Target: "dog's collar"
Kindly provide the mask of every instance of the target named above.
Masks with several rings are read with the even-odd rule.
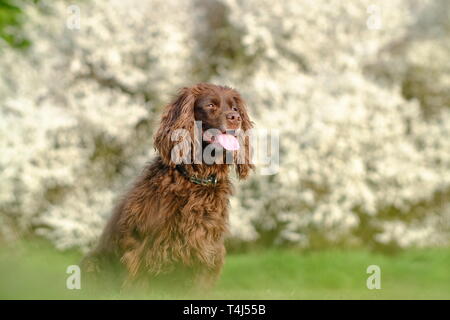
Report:
[[[182,165],[176,165],[176,168],[179,173],[190,181],[195,184],[202,185],[215,185],[219,182],[215,174],[211,175],[206,178],[199,178],[195,176],[191,176],[187,171]]]

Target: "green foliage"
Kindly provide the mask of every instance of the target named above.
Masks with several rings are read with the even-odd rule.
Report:
[[[30,44],[28,40],[23,38],[20,34],[20,28],[22,16],[22,12],[15,0],[0,0],[0,38],[1,38],[13,47],[20,48],[26,47]],[[34,4],[38,0],[33,0]]]
[[[161,289],[151,291],[129,290],[120,292],[111,280],[102,290],[88,291],[83,286],[81,290],[69,290],[65,288],[67,266],[79,263],[81,256],[76,252],[57,252],[49,244],[35,241],[23,242],[14,247],[0,251],[0,299],[32,298],[87,299],[93,298],[108,299],[188,299],[192,298],[229,299],[450,299],[450,275],[447,270],[450,263],[450,248],[426,250],[408,250],[397,255],[387,256],[358,250],[346,251],[339,250],[308,252],[289,250],[273,250],[257,251],[247,254],[233,254],[229,255],[221,278],[215,290],[207,294],[193,291],[180,293]],[[368,265],[378,265],[381,269],[381,290],[370,290],[366,288],[366,281],[369,276],[366,272]]]

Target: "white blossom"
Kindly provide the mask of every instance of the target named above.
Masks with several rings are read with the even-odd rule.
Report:
[[[329,243],[398,245],[399,247],[441,245],[449,242],[450,146],[450,57],[448,16],[450,6],[447,0],[398,0],[379,2],[368,0],[354,2],[311,0],[274,2],[267,0],[219,0],[213,3],[203,0],[101,1],[80,2],[80,29],[66,28],[69,2],[40,1],[40,7],[24,5],[26,20],[23,31],[33,44],[25,51],[13,51],[0,43],[0,234],[12,239],[18,233],[32,231],[49,239],[60,249],[75,247],[86,249],[96,241],[117,198],[152,155],[151,135],[162,107],[180,87],[200,81],[207,81],[236,87],[246,99],[256,128],[275,129],[280,133],[280,163],[278,173],[263,176],[261,168],[246,182],[238,181],[230,212],[231,237],[240,241],[254,241],[268,236],[273,243],[291,242],[307,248]]]

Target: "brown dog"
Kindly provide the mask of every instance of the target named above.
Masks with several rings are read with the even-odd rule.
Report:
[[[228,87],[202,83],[189,88],[183,88],[175,101],[167,106],[154,139],[155,146],[159,154],[144,170],[116,207],[101,237],[98,245],[83,261],[84,271],[101,271],[104,264],[115,260],[120,262],[127,269],[127,282],[146,276],[154,277],[179,270],[188,270],[189,278],[198,284],[211,286],[217,278],[223,265],[225,256],[224,237],[227,230],[229,198],[232,192],[232,187],[229,177],[230,164],[226,160],[231,155],[239,178],[246,178],[253,166],[250,162],[250,140],[248,136],[238,134],[248,131],[252,126],[244,102],[238,92]],[[209,154],[210,159],[206,161],[202,158],[202,153]]]

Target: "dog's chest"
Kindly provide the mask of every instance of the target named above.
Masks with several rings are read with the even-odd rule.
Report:
[[[228,211],[229,193],[219,189],[211,188],[199,188],[190,191],[190,193],[182,195],[178,200],[180,206],[173,218],[176,227],[175,232],[185,237],[186,241],[192,240],[209,242],[221,239],[226,231],[228,220]]]
[[[206,222],[212,219],[227,219],[227,211],[229,199],[229,195],[222,192],[218,192],[212,188],[208,193],[208,189],[198,192],[190,194],[183,200],[184,204],[181,209],[180,207],[181,219],[186,219],[189,221],[194,220],[198,223]]]

